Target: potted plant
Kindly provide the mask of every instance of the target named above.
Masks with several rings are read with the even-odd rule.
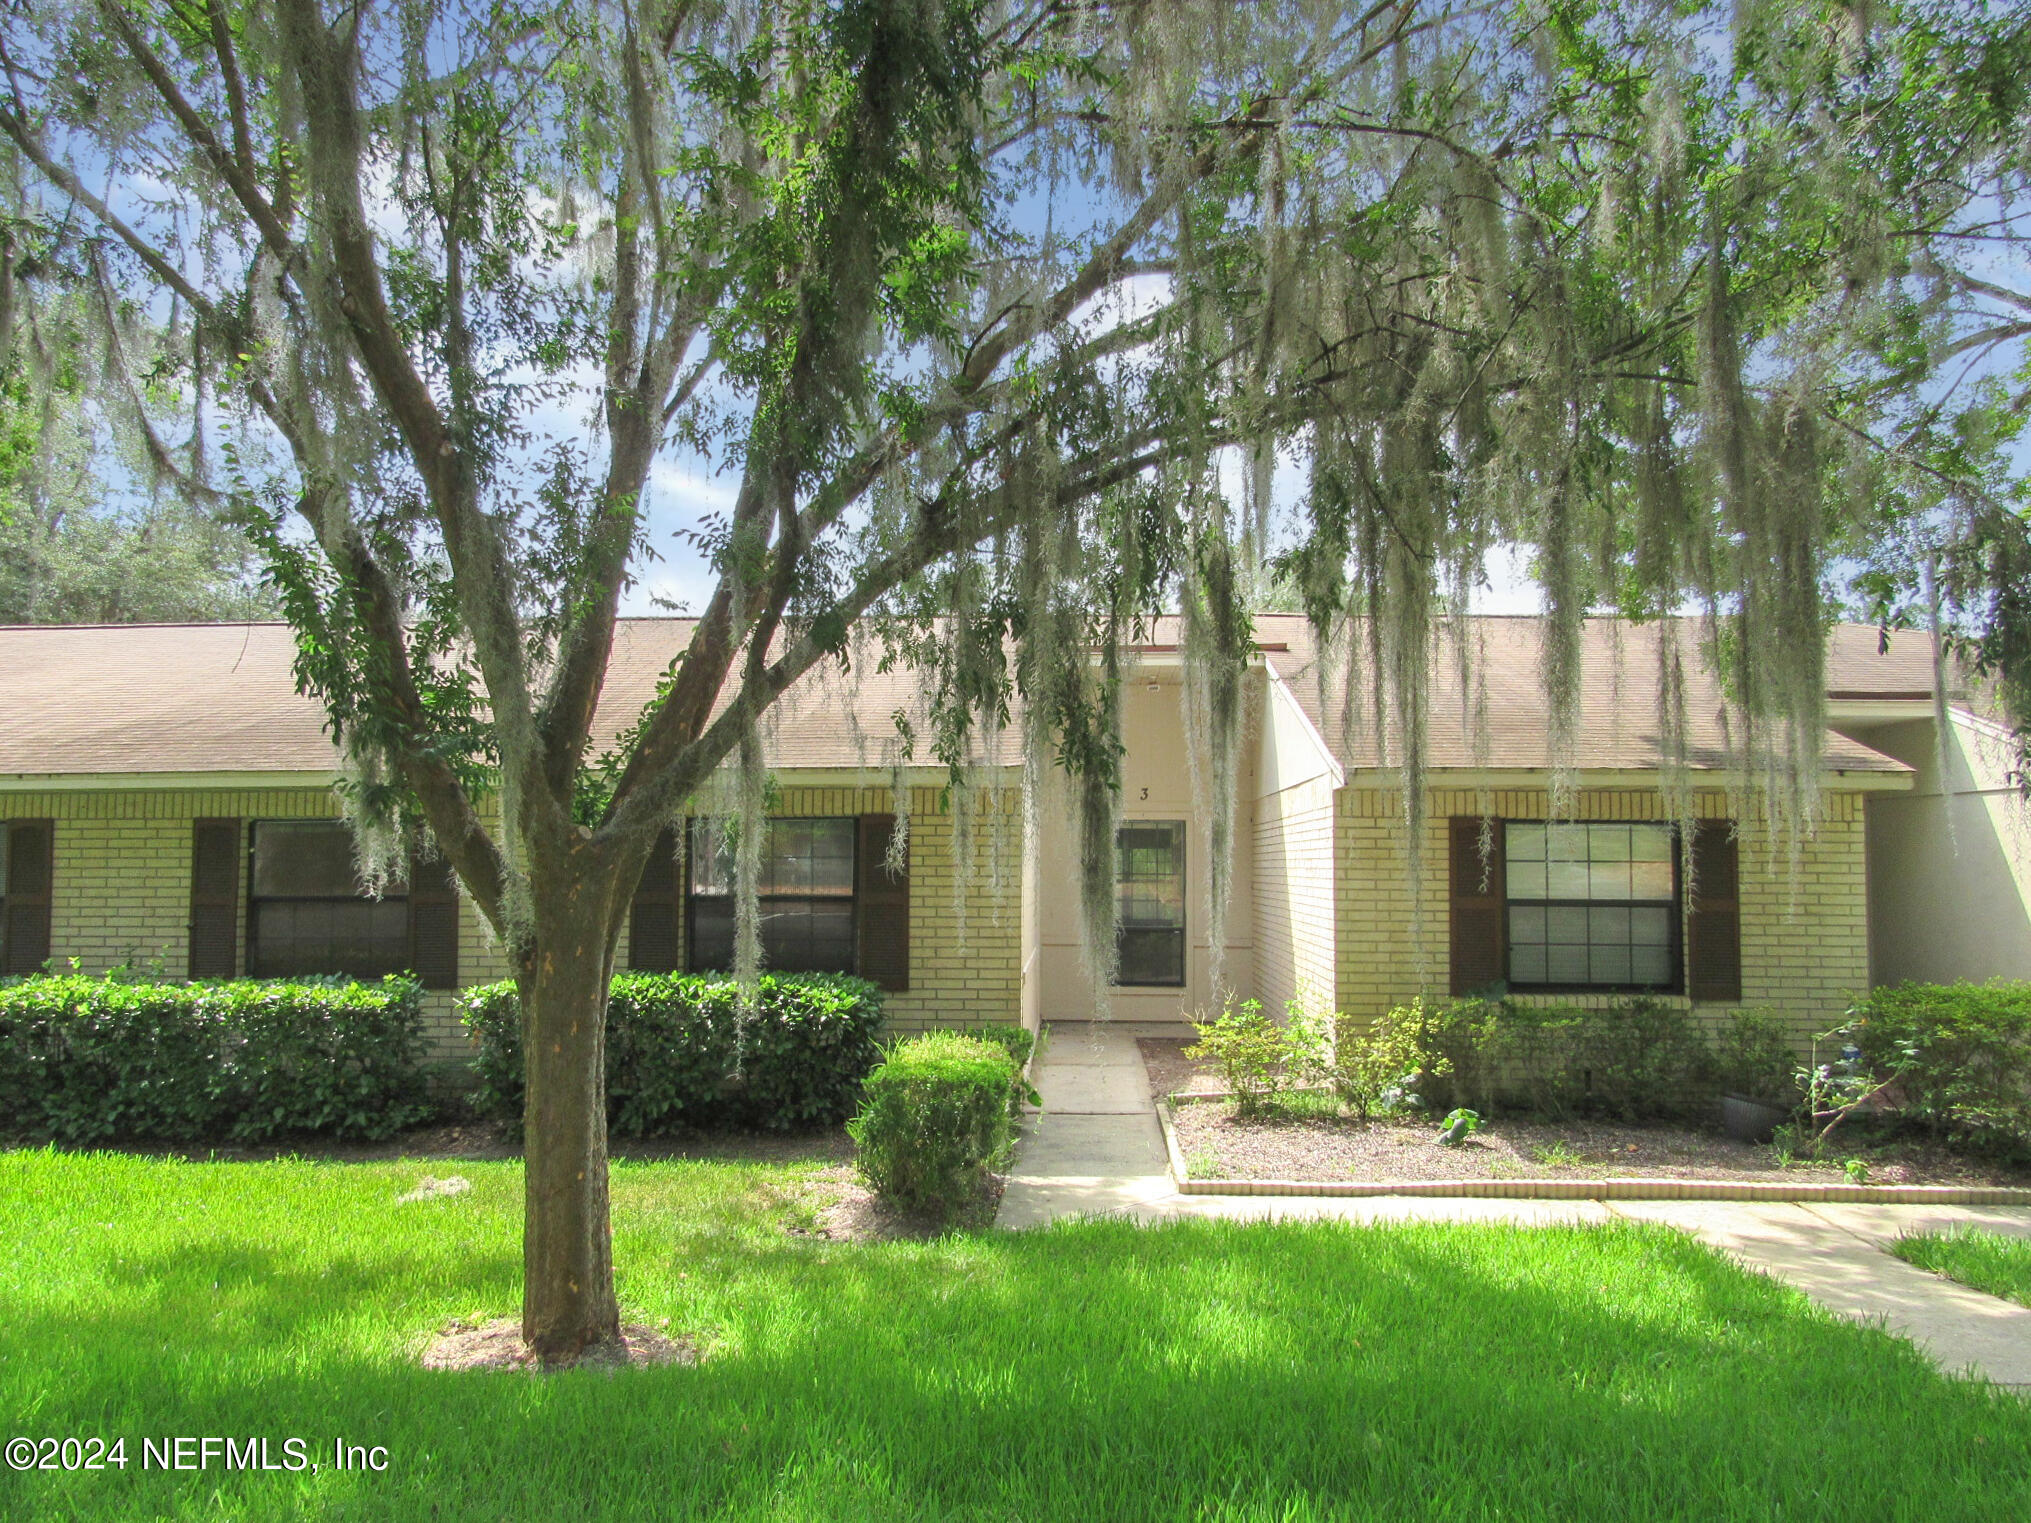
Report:
[[[1721,1117],[1724,1130],[1735,1139],[1757,1143],[1768,1142],[1777,1128],[1795,1114],[1799,1101],[1798,1062],[1781,1020],[1769,1011],[1748,1010],[1735,1012],[1721,1038],[1717,1051]]]

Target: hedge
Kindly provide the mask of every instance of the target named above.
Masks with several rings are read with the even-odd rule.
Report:
[[[738,984],[720,975],[628,973],[612,980],[607,1018],[607,1088],[610,1135],[639,1138],[686,1129],[797,1130],[838,1124],[852,1114],[864,1077],[880,1058],[877,1042],[882,1020],[881,991],[858,977],[823,974],[763,974],[751,1010],[743,1017]],[[478,1042],[476,1104],[484,1112],[519,1124],[523,1107],[520,1005],[512,981],[471,988],[460,999],[461,1016]]]
[[[0,1111],[11,1129],[77,1146],[117,1141],[182,1142],[219,1139],[253,1143],[300,1132],[355,1139],[383,1138],[423,1120],[431,1113],[419,1060],[422,989],[412,980],[391,977],[373,985],[332,979],[289,982],[133,983],[73,975],[29,977],[0,988]]]
[[[1878,989],[1851,1010],[1853,1036],[1871,1070],[1883,1078],[1896,1074],[1905,1113],[1959,1140],[2020,1152],[2031,1150],[2031,982],[1997,981],[1985,984],[1904,984]]]
[[[1506,1101],[1552,1117],[1576,1112],[1635,1121],[1705,1114],[1714,1096],[1715,1057],[1687,1012],[1653,999],[1617,999],[1599,1007],[1503,1000],[1465,1000],[1392,1012],[1393,1019],[1421,1020],[1417,1044],[1423,1058],[1422,1097],[1436,1113],[1467,1104],[1490,1116]]]
[[[983,1203],[988,1170],[1007,1160],[1015,1136],[1011,1096],[1022,1082],[1011,1052],[1001,1043],[943,1030],[900,1043],[866,1079],[864,1103],[849,1125],[863,1179],[879,1193],[909,1210],[930,1213],[948,1221]]]

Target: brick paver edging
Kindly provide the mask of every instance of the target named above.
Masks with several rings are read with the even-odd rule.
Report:
[[[1176,1134],[1168,1101],[1157,1106],[1173,1184],[1181,1195],[1361,1197],[1390,1196],[1570,1200],[1705,1200],[1949,1205],[2031,1205],[2031,1189],[2006,1187],[1825,1184],[1655,1178],[1466,1180],[1388,1182],[1190,1179]]]

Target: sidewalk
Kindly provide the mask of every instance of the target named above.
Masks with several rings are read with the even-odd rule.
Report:
[[[1123,1213],[1145,1221],[1200,1217],[1258,1220],[1340,1219],[1358,1221],[1435,1220],[1533,1225],[1600,1224],[1619,1219],[1659,1222],[1692,1233],[1754,1268],[1796,1286],[1828,1309],[1859,1320],[1879,1322],[1918,1345],[1939,1367],[2031,1392],[2031,1310],[1933,1276],[1890,1255],[1885,1246],[1903,1233],[1962,1224],[2031,1237],[2031,1208],[1676,1201],[1544,1201],[1477,1198],[1180,1196],[1169,1175],[1162,1136],[1135,1038],[1143,1034],[1175,1034],[1176,1028],[1124,1023],[1057,1023],[1031,1076],[1044,1100],[1044,1114],[1029,1119],[999,1213],[998,1226],[1024,1229],[1067,1214]]]

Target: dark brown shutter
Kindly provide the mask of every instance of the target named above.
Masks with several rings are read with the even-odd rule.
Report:
[[[411,857],[408,888],[408,902],[411,970],[426,989],[455,989],[458,983],[458,899],[454,871],[444,859],[427,859],[419,854]]]
[[[909,987],[909,881],[907,860],[901,872],[891,876],[885,862],[894,827],[894,816],[889,814],[865,814],[858,821],[856,904],[858,974],[889,992],[906,992]]]
[[[1728,1002],[1741,1000],[1741,971],[1738,849],[1730,821],[1701,821],[1694,828],[1690,857],[1690,901],[1687,919],[1687,992],[1694,1001]]]
[[[200,818],[193,822],[191,880],[188,938],[188,976],[192,979],[232,979],[236,972],[242,825],[238,818]]]
[[[0,974],[30,974],[39,972],[52,955],[53,820],[19,820],[8,823],[7,878],[5,886],[5,955]]]
[[[1476,993],[1505,979],[1506,882],[1501,821],[1494,822],[1491,852],[1485,860],[1481,850],[1481,819],[1476,816],[1456,816],[1449,819],[1450,865],[1450,992],[1456,996]]]
[[[658,837],[636,889],[631,908],[628,962],[632,970],[650,972],[680,971],[681,951],[680,918],[682,909],[677,832],[666,828]]]

